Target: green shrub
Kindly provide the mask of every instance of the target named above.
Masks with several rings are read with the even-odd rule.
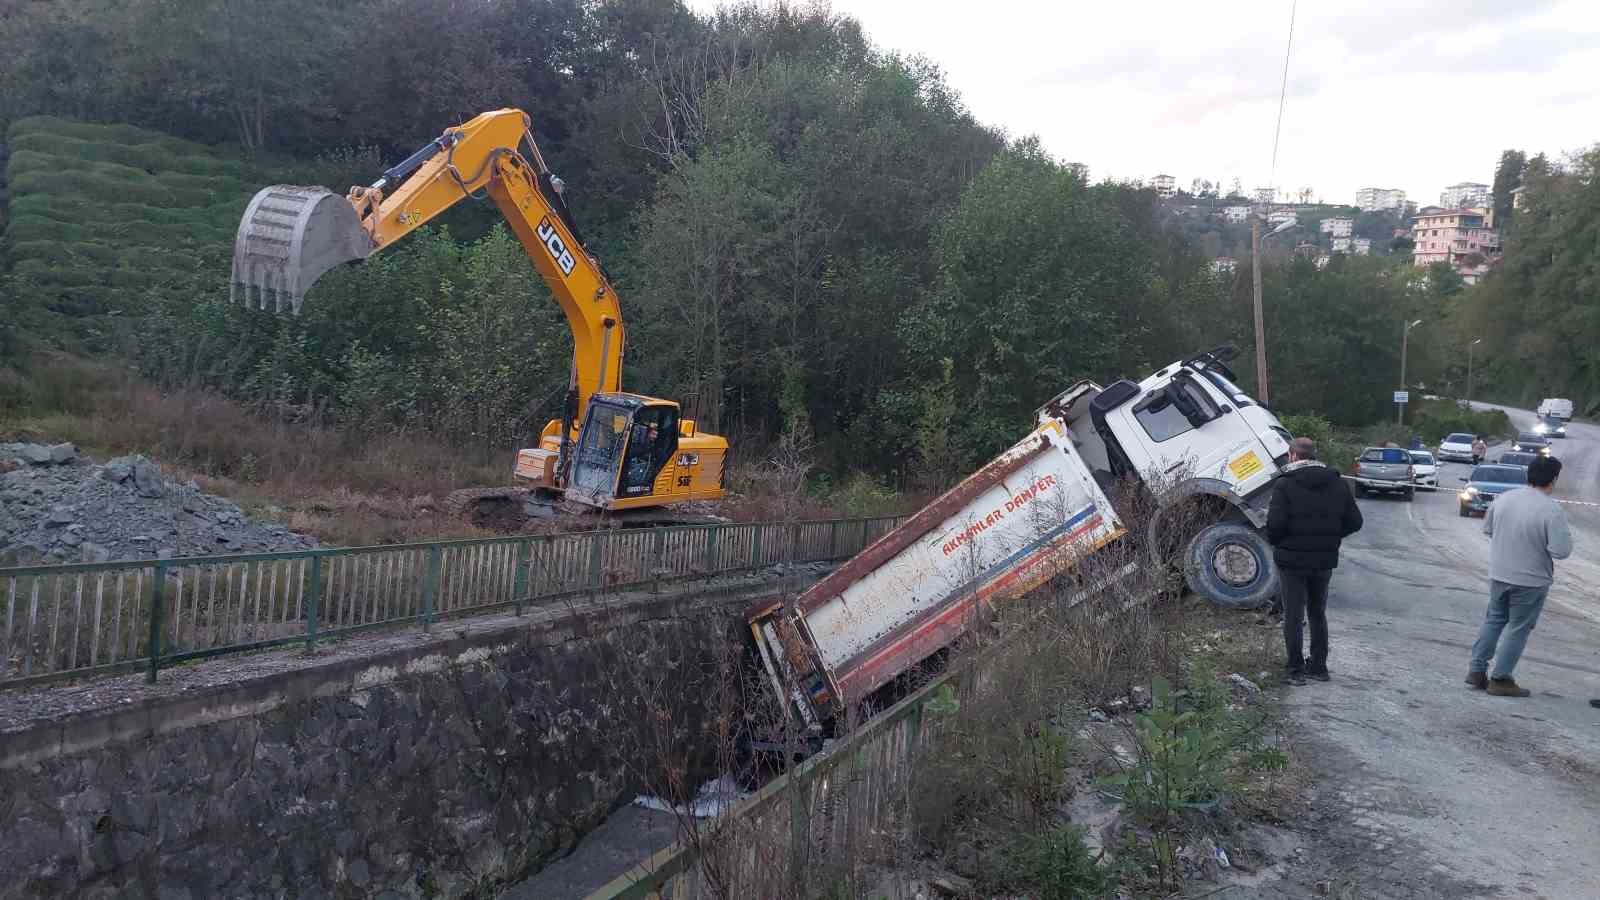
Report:
[[[1041,900],[1094,900],[1104,895],[1108,887],[1107,877],[1085,845],[1082,830],[1069,825],[1062,825],[1040,834],[1027,834],[1019,836],[1005,854],[1008,870],[1016,882]]]

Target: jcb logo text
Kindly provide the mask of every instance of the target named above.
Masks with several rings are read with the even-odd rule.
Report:
[[[537,228],[537,234],[564,275],[570,275],[575,267],[575,259],[568,249],[548,218],[543,218]]]

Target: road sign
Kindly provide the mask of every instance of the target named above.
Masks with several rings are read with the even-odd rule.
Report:
[[[1409,399],[1409,395],[1408,391],[1395,391],[1393,395],[1395,404],[1407,404]]]

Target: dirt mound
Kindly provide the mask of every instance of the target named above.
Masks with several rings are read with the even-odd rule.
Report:
[[[83,458],[72,444],[0,443],[0,565],[152,558],[226,553],[300,550],[317,546],[316,538],[291,532],[283,526],[249,520],[237,505],[201,491],[193,481],[181,483],[168,479],[157,464],[140,455],[118,457],[98,466]]]

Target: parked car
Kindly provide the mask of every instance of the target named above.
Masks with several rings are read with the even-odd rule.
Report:
[[[1520,466],[1486,464],[1475,467],[1469,477],[1461,479],[1466,485],[1459,495],[1459,515],[1463,517],[1486,513],[1491,502],[1503,492],[1527,485],[1527,468]]]
[[[1409,450],[1413,471],[1413,483],[1420,489],[1436,490],[1438,486],[1437,475],[1437,464],[1433,455],[1425,450]]]
[[[1412,500],[1415,492],[1414,475],[1415,471],[1409,451],[1398,447],[1369,447],[1364,450],[1356,462],[1352,475],[1357,496],[1363,496],[1369,491],[1385,493],[1397,492],[1402,494],[1407,501]]]
[[[1454,433],[1447,436],[1440,444],[1437,451],[1438,460],[1445,461],[1473,462],[1472,445],[1474,441],[1474,435],[1465,433]]]
[[[1523,451],[1507,451],[1502,453],[1496,461],[1498,464],[1520,466],[1525,468],[1542,455],[1535,452]]]
[[[1533,429],[1535,433],[1554,438],[1566,438],[1566,424],[1562,419],[1552,416],[1545,416],[1540,419]]]
[[[1511,444],[1511,449],[1515,451],[1530,452],[1548,456],[1551,452],[1550,441],[1542,435],[1532,432],[1519,432]]]

